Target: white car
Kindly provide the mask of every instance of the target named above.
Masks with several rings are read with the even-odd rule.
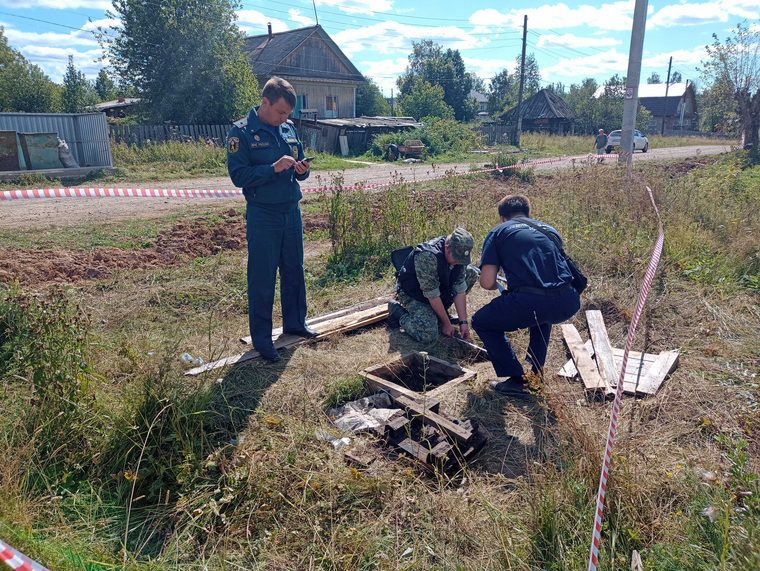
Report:
[[[634,150],[640,150],[645,154],[648,150],[648,138],[642,134],[639,130],[634,130]],[[613,151],[614,147],[620,147],[622,132],[621,130],[614,130],[608,136],[608,140],[606,148],[606,153],[609,154]]]

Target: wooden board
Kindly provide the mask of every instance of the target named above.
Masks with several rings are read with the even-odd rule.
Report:
[[[386,304],[395,297],[394,294],[388,294],[366,301],[362,302],[319,316],[306,320],[306,324],[310,327],[321,323],[332,322],[343,317],[357,312]],[[282,333],[283,329],[280,327],[272,330],[272,338],[274,342]],[[240,342],[244,344],[251,344],[251,336],[240,337]]]
[[[563,324],[561,327],[567,345],[569,349],[576,367],[584,384],[586,391],[591,392],[601,392],[606,396],[610,394],[611,390],[605,384],[595,365],[586,349],[576,328],[571,324]]]
[[[367,383],[372,390],[386,392],[395,399],[402,397],[413,400],[424,406],[425,409],[437,411],[439,406],[439,401],[431,397],[425,393],[418,393],[384,379],[364,370],[358,373],[366,379]]]
[[[647,373],[639,382],[636,392],[642,394],[651,395],[656,393],[666,376],[673,372],[678,365],[679,355],[679,351],[665,351],[660,353],[656,360],[652,364]]]
[[[354,330],[386,319],[388,314],[387,302],[353,314],[347,315],[338,319],[316,324],[313,328],[320,333],[316,338],[308,339],[290,335],[280,335],[274,343],[275,349],[294,347],[318,341],[330,336]],[[229,365],[236,364],[256,358],[261,355],[255,350],[251,350],[244,353],[225,358],[196,367],[185,372],[184,374],[190,376],[201,374],[208,371]]]
[[[623,393],[631,395],[649,395],[654,394],[666,377],[676,369],[678,362],[678,351],[664,351],[658,355],[645,353],[642,361],[642,353],[637,351],[630,351],[626,368],[623,389]],[[558,375],[571,378],[579,375],[572,358],[559,370]],[[613,354],[622,368],[624,349],[613,348]],[[590,357],[594,357],[593,343],[589,339],[584,345]],[[655,362],[659,363],[655,372],[652,368]]]
[[[457,424],[432,411],[421,406],[418,401],[407,397],[399,395],[398,397],[393,397],[396,405],[414,415],[425,424],[437,428],[445,433],[460,444],[466,447],[473,435],[472,431],[465,430]]]
[[[612,346],[609,340],[607,331],[603,319],[601,311],[595,310],[588,310],[586,314],[590,337],[593,344],[596,362],[598,370],[606,385],[610,388],[616,388],[620,375],[620,368],[616,364]]]

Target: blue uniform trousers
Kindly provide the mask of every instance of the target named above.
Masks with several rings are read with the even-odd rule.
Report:
[[[573,289],[559,296],[548,296],[537,294],[514,292],[504,292],[475,313],[472,318],[472,326],[484,344],[496,373],[497,377],[521,376],[524,371],[504,333],[514,331],[523,328],[529,328],[530,339],[528,350],[528,359],[535,369],[540,370],[545,362],[552,325],[563,322],[573,316],[580,308],[579,294]]]
[[[303,230],[300,206],[285,212],[279,212],[249,202],[246,212],[248,251],[247,273],[249,309],[249,325],[253,347],[271,347],[272,317],[278,266],[280,271],[280,292],[284,330],[299,330],[304,328],[307,310],[303,258]]]

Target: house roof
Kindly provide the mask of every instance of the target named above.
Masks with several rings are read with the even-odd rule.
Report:
[[[670,93],[667,98],[663,96],[661,97],[640,97],[639,100],[642,106],[655,116],[660,116],[664,115],[669,116],[674,116],[679,112],[680,96],[671,98]]]
[[[128,107],[140,102],[142,100],[139,98],[123,98],[121,99],[104,102],[99,103],[91,106],[92,109],[96,111],[104,111],[108,109],[117,108]]]
[[[665,98],[666,84],[662,83],[660,84],[640,84],[638,90],[638,95],[639,99],[661,97]],[[691,83],[687,81],[686,83],[671,83],[667,88],[667,94],[668,98],[674,97],[679,99],[684,95]],[[624,96],[625,90],[625,86],[620,85],[612,88],[620,97]],[[599,98],[604,94],[606,86],[600,86],[594,93],[594,98]]]
[[[324,30],[321,26],[317,25],[283,32],[246,37],[244,40],[255,75],[312,78],[345,80],[365,83],[362,75]],[[287,58],[296,51],[313,36],[317,36],[324,41],[348,70],[348,73],[322,70],[300,67],[296,68],[284,63]]]
[[[362,117],[334,119],[318,119],[316,123],[340,127],[375,128],[419,128],[424,125],[410,117],[394,117],[380,116],[374,117],[360,116]]]
[[[533,120],[538,119],[573,119],[576,115],[563,99],[550,90],[543,89],[538,92],[523,102],[521,108],[521,115],[523,119]],[[515,122],[517,119],[517,107],[515,106],[500,116],[501,120],[507,122]]]
[[[475,99],[478,103],[486,103],[488,102],[488,98],[483,94],[477,91],[473,90],[471,90],[469,94],[469,98]]]

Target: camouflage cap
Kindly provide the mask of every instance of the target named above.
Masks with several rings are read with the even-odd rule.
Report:
[[[457,265],[468,265],[471,261],[471,253],[474,242],[472,235],[464,229],[460,227],[453,231],[448,238],[449,247],[452,257]]]

